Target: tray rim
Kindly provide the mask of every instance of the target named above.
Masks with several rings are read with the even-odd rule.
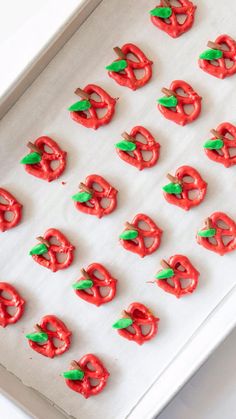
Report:
[[[190,338],[183,348],[179,351],[171,362],[155,380],[151,386],[137,402],[125,419],[135,419],[138,417],[144,417],[147,419],[153,419],[158,416],[171,400],[204,363],[214,351],[225,339],[236,326],[236,284],[223,298]],[[55,34],[47,43],[37,56],[9,88],[6,94],[0,100],[0,119],[4,116],[32,83],[46,67],[52,59],[80,26],[103,0],[84,0],[83,4],[76,7],[70,17],[60,26]],[[0,379],[0,391],[27,413],[36,417],[32,401],[29,404],[29,398],[33,397],[36,404],[41,403],[41,408],[48,411],[55,413],[51,419],[73,418],[63,411],[51,401],[38,392],[22,383],[19,378],[7,370],[0,363],[0,371],[4,373],[4,380],[10,381],[3,384]],[[13,381],[17,382],[16,389],[21,386],[23,390],[21,397],[17,399],[18,391],[12,391],[12,387],[8,383],[13,383]],[[220,324],[222,333],[215,333],[215,326],[219,327]],[[166,395],[160,393],[160,382],[162,385],[162,393],[166,387]],[[178,379],[171,380],[171,375],[175,377],[179,373]],[[157,392],[159,400],[155,398]],[[191,361],[191,367],[187,366]],[[25,400],[22,400],[25,394]]]

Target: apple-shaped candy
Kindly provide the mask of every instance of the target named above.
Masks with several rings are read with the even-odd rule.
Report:
[[[125,222],[125,230],[120,234],[119,239],[122,246],[127,250],[137,254],[142,257],[149,255],[156,251],[159,247],[161,242],[162,231],[151,218],[144,214],[137,214],[134,218],[131,223]],[[149,240],[152,243],[148,243]]]
[[[231,76],[236,73],[236,41],[226,34],[223,34],[216,38],[215,42],[209,41],[207,45],[210,48],[201,53],[198,60],[199,66],[202,70],[218,78],[223,79]],[[228,65],[230,61],[232,65]]]
[[[188,210],[195,206],[199,205],[203,200],[206,194],[207,188],[207,184],[202,178],[197,170],[189,166],[180,166],[175,173],[175,177],[168,173],[167,177],[171,182],[163,187],[164,195],[165,199],[170,203],[184,209],[184,210]],[[190,196],[193,191],[195,193],[193,197]]]
[[[102,392],[107,383],[109,373],[99,358],[93,354],[86,354],[78,361],[72,361],[70,365],[70,369],[66,371],[61,374],[65,379],[67,386],[72,390],[80,394],[87,399],[92,396],[95,396],[101,392]],[[93,380],[96,380],[96,384],[94,384]]]
[[[116,287],[117,279],[113,278],[107,269],[102,265],[98,263],[93,263],[88,266],[86,270],[84,269],[81,270],[82,276],[78,281],[73,284],[73,288],[77,296],[88,302],[97,306],[108,303],[114,299],[116,292]],[[106,293],[102,294],[104,289],[106,289]]]
[[[43,237],[40,236],[36,239],[40,242],[32,248],[29,253],[36,262],[45,267],[55,272],[62,269],[65,269],[70,266],[73,260],[73,255],[74,247],[65,236],[58,229],[50,228],[45,232]],[[65,255],[65,259],[60,262],[59,257],[61,254]],[[55,240],[60,243],[54,244],[52,240]]]
[[[193,293],[196,288],[198,283],[199,273],[194,267],[186,256],[177,254],[178,255],[171,256],[168,261],[162,260],[161,262],[162,270],[158,271],[155,277],[157,279],[156,284],[160,287],[165,291],[174,295],[179,298],[187,294]],[[189,283],[185,284],[187,280]]]
[[[46,315],[41,319],[40,323],[35,325],[35,331],[26,335],[28,341],[31,348],[40,354],[47,357],[52,358],[56,356],[61,355],[65,352],[70,348],[71,338],[71,333],[64,323],[57,317],[53,315]]]
[[[160,29],[164,31],[169,35],[174,38],[178,37],[187,31],[191,28],[194,22],[194,16],[196,7],[191,1],[187,0],[178,0],[178,5],[172,4],[171,0],[160,0],[160,5],[150,11],[151,19],[152,23]],[[179,20],[182,17],[184,17],[184,21]]]
[[[114,188],[102,177],[93,173],[92,175],[87,176],[84,183],[79,183],[80,191],[72,196],[76,209],[87,214],[94,215],[100,218],[109,214],[113,212],[117,205],[117,195],[118,191]]]
[[[18,225],[21,219],[22,215],[22,206],[11,193],[6,190],[2,188],[0,188],[0,231],[3,232],[12,228]],[[7,213],[11,213],[12,217],[8,220]]]
[[[152,76],[152,63],[138,47],[134,44],[128,43],[121,48],[117,47],[114,48],[115,53],[118,55],[118,59],[111,64],[106,67],[109,77],[113,78],[119,85],[125,86],[133,90],[138,89],[147,84]],[[138,77],[138,73],[140,70],[145,73],[140,77]],[[132,60],[130,56],[130,55],[132,55]]]
[[[201,245],[207,249],[217,253],[222,256],[229,252],[235,251],[236,247],[236,223],[229,216],[222,212],[215,212],[208,217],[205,222],[203,229],[199,230],[196,237],[197,242]]]
[[[113,324],[113,328],[116,329],[121,336],[140,345],[150,340],[157,334],[159,318],[155,317],[148,308],[144,305],[138,302],[134,302],[129,306],[127,310],[123,311],[122,317]]]
[[[170,89],[162,88],[162,92],[166,95],[157,100],[158,104],[158,110],[162,113],[164,117],[182,126],[192,122],[197,119],[201,111],[201,102],[202,98],[197,94],[189,84],[184,81],[180,80],[176,80],[171,83]],[[192,109],[189,111],[186,107],[191,104]]]
[[[70,115],[73,120],[88,128],[96,129],[110,122],[113,116],[115,111],[116,99],[112,98],[105,90],[98,86],[93,84],[88,84],[83,90],[78,87],[74,93],[81,97],[82,100],[78,101],[69,107]],[[100,100],[96,100],[91,96],[95,94]],[[104,113],[100,116],[100,110]]]
[[[36,139],[35,143],[28,142],[27,146],[28,146],[31,152],[21,159],[20,163],[25,165],[26,171],[34,176],[47,181],[50,182],[56,179],[64,172],[66,165],[66,157],[67,153],[61,150],[57,143],[49,137],[43,136]],[[53,165],[56,161],[57,166],[54,169]]]
[[[9,325],[16,323],[23,315],[25,302],[18,292],[11,284],[4,282],[0,282],[0,325],[4,328]],[[4,295],[4,293],[10,294],[7,299]],[[12,308],[14,308],[14,312],[11,311]]]
[[[141,126],[136,126],[131,130],[130,134],[124,132],[121,136],[125,139],[115,144],[117,153],[121,159],[130,164],[136,167],[140,170],[153,167],[157,162],[159,158],[160,150],[160,144],[156,142],[154,138],[150,132],[145,128]],[[147,151],[150,155],[148,159],[144,156]],[[139,140],[138,136],[145,140],[143,141]]]
[[[203,146],[206,154],[210,159],[218,163],[223,164],[227,168],[236,165],[236,127],[232,124],[227,122],[223,122],[218,126],[216,130],[212,129],[211,132],[214,137],[205,142]]]

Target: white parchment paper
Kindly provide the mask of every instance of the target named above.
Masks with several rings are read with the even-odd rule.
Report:
[[[0,362],[21,379],[26,384],[36,389],[74,417],[90,419],[97,417],[123,419],[210,313],[235,283],[235,253],[222,257],[207,251],[196,244],[195,234],[205,217],[216,210],[224,211],[236,220],[235,195],[235,168],[227,169],[210,161],[203,152],[202,143],[209,138],[209,130],[225,120],[236,124],[235,87],[235,77],[222,81],[208,75],[197,67],[198,54],[205,49],[208,40],[214,40],[220,33],[227,33],[236,38],[234,17],[236,5],[231,2],[199,1],[194,27],[179,39],[172,39],[151,24],[148,11],[156,5],[154,1],[104,0],[2,121],[0,149],[1,157],[0,175],[1,185],[12,192],[24,206],[23,221],[18,227],[1,235],[1,280],[8,281],[17,287],[27,302],[25,315],[18,324],[0,331],[1,346]],[[99,84],[114,96],[119,98],[114,119],[109,125],[96,131],[87,130],[71,120],[66,108],[77,99],[72,92],[78,87],[89,83]],[[104,67],[114,59],[112,47],[133,41],[154,61],[152,81],[136,93],[119,86],[107,76]],[[20,158],[27,153],[26,143],[42,135],[52,136],[68,153],[68,168],[60,179],[50,184],[28,175],[19,163]],[[201,117],[190,126],[181,127],[163,118],[156,108],[156,99],[161,95],[160,90],[174,79],[184,79],[203,97]],[[188,212],[168,204],[163,198],[161,186],[166,183],[165,174],[184,164],[193,165],[208,183],[207,197],[200,206]],[[201,273],[198,289],[194,294],[179,300],[146,281],[151,280],[159,267],[159,260],[176,253],[186,254]],[[96,353],[104,362],[111,374],[105,391],[97,397],[86,400],[68,388],[59,374],[67,368],[71,359],[77,359],[89,352]],[[77,191],[78,183],[91,173],[99,173],[119,190],[117,211],[101,220],[76,211],[70,196]],[[147,127],[161,144],[161,159],[154,168],[140,172],[120,160],[115,151],[114,145],[124,130],[128,131],[138,123]],[[70,350],[65,354],[52,360],[41,356],[30,349],[24,336],[42,316],[51,313],[58,315],[73,332],[73,342]],[[79,276],[80,269],[95,261],[103,263],[119,281],[117,296],[113,302],[99,308],[86,303],[75,296],[71,285]],[[61,229],[76,247],[74,264],[68,269],[54,274],[35,263],[28,255],[28,251],[35,243],[35,238],[50,227]],[[144,259],[124,250],[119,244],[118,237],[123,227],[123,222],[131,219],[139,211],[151,216],[164,231],[162,245],[156,253]],[[133,300],[143,302],[161,319],[158,337],[141,347],[122,338],[110,326]]]

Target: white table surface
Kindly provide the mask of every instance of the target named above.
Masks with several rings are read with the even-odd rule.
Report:
[[[195,375],[176,396],[163,412],[159,415],[159,419],[221,419],[224,417],[230,419],[235,417],[236,387],[235,351],[236,343],[236,331],[234,331],[221,345]],[[1,76],[0,93],[5,90],[14,79],[15,74],[21,71],[33,55],[37,53],[46,41],[47,33],[49,37],[53,32],[53,27],[48,28],[48,33],[44,26],[43,36],[40,29],[41,25],[38,16],[46,13],[47,8],[55,6],[55,0],[41,0],[39,3],[31,0],[22,0],[19,2],[16,0],[9,0],[1,4],[0,23],[0,47],[2,62],[6,65],[6,61],[10,57],[5,55],[9,48],[25,31],[29,31],[29,36],[30,41],[26,51],[23,45],[19,43],[17,50],[18,57],[22,57],[18,61],[18,66],[9,66],[1,66]],[[29,417],[9,400],[0,394],[0,410],[2,419],[25,419]],[[57,20],[65,18],[65,13],[69,16],[74,7],[78,5],[81,0],[57,0]],[[11,62],[16,59],[16,56],[10,58]],[[31,27],[35,27],[33,33],[30,32]]]

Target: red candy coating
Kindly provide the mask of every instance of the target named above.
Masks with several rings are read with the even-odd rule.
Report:
[[[184,81],[178,80],[174,80],[170,86],[170,90],[174,91],[178,102],[175,108],[168,108],[158,103],[158,108],[164,117],[182,126],[192,122],[198,117],[201,111],[201,102],[202,98],[197,94],[189,84]],[[188,105],[193,105],[193,110],[189,113],[183,108]],[[186,95],[185,97],[180,93],[178,93],[178,89],[182,89]]]
[[[194,267],[186,256],[180,255],[179,254],[169,257],[168,263],[169,267],[174,270],[174,276],[169,279],[159,279],[156,281],[157,285],[165,291],[174,295],[179,298],[187,294],[193,293],[196,288],[198,283],[199,273]],[[191,280],[187,286],[183,286],[182,280]],[[179,268],[185,268],[183,270]]]
[[[25,302],[18,292],[13,286],[9,284],[4,282],[0,282],[0,325],[4,328],[9,325],[12,324],[16,323],[21,317],[23,315]],[[14,314],[10,314],[7,309],[12,307],[16,308]],[[2,295],[4,292],[8,293],[10,295],[10,299],[6,298]]]
[[[122,246],[127,250],[137,254],[142,257],[149,255],[156,251],[159,247],[161,242],[162,231],[155,223],[151,218],[144,214],[137,214],[133,219],[131,224],[138,232],[137,238],[129,240],[119,239]],[[153,239],[153,243],[149,246],[144,242],[148,239]],[[144,229],[140,223],[144,222],[148,227],[148,229]]]
[[[178,37],[187,31],[191,28],[194,22],[194,16],[196,7],[191,1],[187,0],[178,0],[181,6],[175,6],[171,4],[170,5],[172,12],[171,16],[167,19],[164,19],[157,16],[151,16],[151,22],[155,25],[160,29],[164,31],[169,35],[174,38]],[[181,23],[178,19],[178,15],[185,15],[185,20]],[[160,5],[156,7],[165,7],[164,1],[160,0]]]
[[[87,114],[85,111],[74,111],[70,112],[71,118],[75,121],[79,123],[88,128],[96,129],[103,125],[108,124],[112,118],[115,111],[116,100],[110,96],[107,92],[100,87],[93,84],[89,84],[83,89],[85,93],[90,95],[94,94],[99,95],[100,101],[96,100],[91,97],[90,99],[91,107],[87,110]],[[99,117],[99,109],[106,109],[106,113],[101,117]]]
[[[132,153],[118,149],[116,149],[117,153],[121,159],[130,164],[136,167],[140,170],[147,168],[153,167],[157,162],[159,158],[160,150],[160,144],[156,142],[154,138],[150,132],[145,128],[141,126],[136,126],[130,131],[130,136],[134,138],[135,140],[136,148]],[[142,154],[146,152],[151,152],[151,156],[148,161],[144,159],[144,154]],[[135,139],[138,135],[141,135],[145,139],[145,143]]]
[[[127,63],[127,67],[121,72],[117,72],[109,71],[108,75],[116,81],[120,85],[128,87],[133,90],[136,90],[147,84],[152,76],[152,63],[139,48],[135,45],[131,43],[126,43],[121,49],[121,50],[125,56],[132,54],[137,59],[135,60],[127,57],[125,58]],[[137,78],[135,74],[136,70],[144,70],[144,74],[141,78]]]
[[[223,139],[224,144],[222,148],[219,150],[204,149],[207,156],[212,160],[218,163],[224,164],[223,165],[227,168],[236,165],[236,153],[235,155],[231,155],[231,151],[236,151],[236,126],[231,124],[232,123],[224,122],[217,127],[216,131],[220,133],[224,138]],[[232,135],[233,139],[230,138],[226,135],[228,134]],[[212,140],[216,140],[216,137],[213,137]]]
[[[93,282],[93,286],[89,289],[89,293],[84,290],[76,290],[75,288],[75,293],[81,298],[88,302],[93,304],[97,306],[107,303],[113,300],[115,296],[116,292],[116,286],[117,280],[113,278],[104,266],[98,263],[92,263],[87,267],[86,271],[89,277]],[[102,288],[104,287],[108,288],[108,291],[106,295],[102,295]],[[80,280],[84,280],[85,278],[81,276]]]
[[[57,143],[49,137],[45,136],[37,138],[34,143],[37,148],[42,151],[41,160],[39,163],[33,164],[26,164],[25,168],[27,172],[34,176],[47,181],[50,182],[56,179],[64,172],[66,165],[66,157],[67,153],[61,150]],[[56,162],[58,163],[57,167],[53,170],[52,162]],[[52,151],[50,153],[45,150],[45,147],[49,147]]]
[[[236,42],[230,36],[223,34],[216,38],[215,43],[221,45],[226,45],[227,49],[222,50],[223,54],[224,55],[220,58],[213,61],[218,63],[218,65],[213,65],[211,61],[203,59],[198,59],[199,66],[202,70],[218,78],[223,79],[230,76],[234,75],[236,72]],[[227,67],[227,61],[225,60],[229,60],[233,63],[231,67]]]
[[[48,341],[42,344],[29,340],[29,344],[31,348],[42,355],[50,358],[54,358],[56,356],[61,355],[65,352],[70,348],[71,334],[72,334],[66,326],[60,319],[53,315],[47,315],[43,317],[38,325],[42,329],[42,333],[43,332],[47,333],[48,337]],[[56,347],[54,339],[60,340],[61,345]]]
[[[193,207],[199,205],[203,200],[206,194],[207,188],[207,184],[202,178],[197,170],[189,166],[180,166],[175,173],[175,177],[180,181],[182,188],[182,192],[178,195],[172,194],[165,192],[163,192],[165,199],[171,204],[178,206],[184,210],[188,210]],[[192,200],[190,197],[190,193],[193,191],[198,191],[198,194]],[[185,179],[187,177],[191,177],[193,180],[190,182],[186,182]]]
[[[45,267],[55,272],[62,269],[65,269],[70,266],[73,260],[73,255],[74,247],[68,240],[59,230],[53,228],[49,228],[44,234],[43,238],[48,241],[50,244],[47,254],[48,258],[47,260],[43,255],[32,255],[32,257],[36,262]],[[59,262],[58,257],[59,254],[64,254],[67,256],[63,262]],[[50,241],[56,239],[61,244],[51,244]]]
[[[216,235],[212,238],[202,237],[198,235],[196,237],[198,243],[207,249],[216,252],[222,256],[227,253],[236,250],[236,223],[229,216],[224,213],[220,212],[215,212],[209,217],[211,228],[216,229]],[[228,238],[231,237],[230,241],[227,240],[227,243],[224,243],[224,238]],[[227,228],[224,226],[227,225]],[[224,223],[222,226],[222,222]]]
[[[65,380],[68,387],[74,391],[83,395],[86,399],[92,396],[96,396],[98,394],[103,390],[106,385],[109,376],[109,372],[107,370],[104,366],[99,358],[92,354],[87,354],[82,357],[79,361],[76,361],[79,367],[84,373],[84,378],[81,380],[73,380],[67,379]],[[99,380],[97,385],[92,385],[91,379]],[[91,364],[94,370],[91,370],[87,365]]]
[[[85,202],[75,202],[75,206],[78,210],[87,214],[94,215],[100,218],[109,214],[113,212],[117,205],[117,195],[118,191],[114,188],[102,177],[93,173],[92,175],[87,176],[84,183],[88,188],[92,190],[92,197],[89,201]],[[102,189],[97,191],[94,186],[96,184]],[[106,206],[104,204],[106,199]],[[108,200],[108,206],[107,204]]]
[[[0,231],[4,232],[5,231],[18,225],[21,219],[22,213],[22,206],[11,193],[6,190],[2,188],[0,188]],[[10,211],[13,216],[11,220],[6,219],[6,213]]]
[[[132,325],[127,328],[123,329],[119,329],[118,332],[121,336],[127,339],[135,342],[140,345],[150,340],[157,334],[158,330],[158,326],[159,318],[155,317],[146,306],[137,302],[133,302],[135,303],[131,303],[127,310],[125,312],[129,318],[131,318],[133,322]],[[143,329],[149,327],[149,331]],[[128,329],[132,328],[132,332]]]

